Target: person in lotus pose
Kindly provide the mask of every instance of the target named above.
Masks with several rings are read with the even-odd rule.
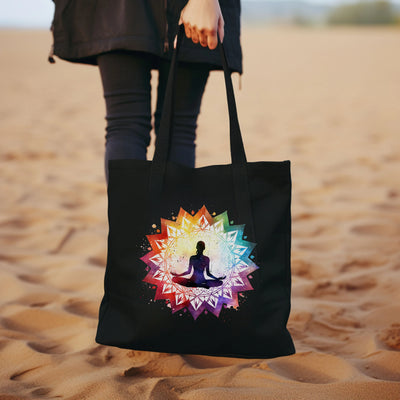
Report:
[[[187,287],[202,287],[207,288],[219,286],[223,285],[223,280],[226,276],[218,278],[212,275],[209,267],[210,259],[203,254],[205,247],[205,243],[202,241],[198,241],[196,246],[197,254],[190,257],[189,265],[188,270],[180,274],[172,272],[170,273],[175,277],[171,279],[174,282]],[[185,275],[190,274],[192,271],[193,268],[193,275],[189,278],[185,278],[181,276]],[[204,271],[206,271],[208,276],[214,279],[206,279],[204,275]]]

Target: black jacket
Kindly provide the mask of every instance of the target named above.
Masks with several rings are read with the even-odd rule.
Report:
[[[53,35],[53,43],[49,61],[54,62],[53,54],[66,61],[88,64],[97,65],[96,56],[101,53],[116,49],[135,50],[149,52],[163,58],[171,59],[174,39],[177,32],[179,19],[181,11],[186,4],[188,0],[53,0],[55,4],[55,10],[51,28]],[[219,0],[220,5],[224,20],[224,38],[223,43],[226,54],[228,65],[232,72],[242,73],[242,53],[240,41],[240,21],[241,7],[240,0]],[[203,62],[211,64],[211,69],[223,69],[218,48],[212,50],[192,41],[184,35],[179,55],[179,61]]]

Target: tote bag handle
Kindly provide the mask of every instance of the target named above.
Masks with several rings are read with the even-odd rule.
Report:
[[[253,238],[255,241],[254,228],[251,207],[246,164],[247,162],[238,119],[233,87],[230,73],[228,67],[224,48],[217,33],[218,39],[218,45],[223,65],[225,82],[228,105],[230,126],[230,144],[232,167],[232,173],[236,204],[241,218],[249,223]],[[172,56],[164,100],[159,132],[156,138],[155,149],[151,167],[149,187],[150,193],[150,197],[153,210],[156,210],[158,202],[161,196],[169,153],[172,133],[174,108],[174,85],[176,78],[176,69],[177,59],[181,43],[184,36],[184,24],[180,24],[178,31],[176,47]]]
[[[153,169],[158,171],[165,168],[169,153],[171,132],[174,110],[174,104],[173,100],[174,94],[174,85],[176,78],[176,69],[177,59],[184,34],[184,26],[182,23],[179,27],[176,47],[172,57],[163,107],[163,110],[160,125],[160,129],[156,139],[155,153],[153,159]],[[220,51],[224,72],[228,103],[230,122],[230,142],[231,158],[232,164],[239,165],[246,165],[246,157],[241,134],[238,119],[234,94],[230,72],[229,72],[224,48],[218,36],[218,46]]]

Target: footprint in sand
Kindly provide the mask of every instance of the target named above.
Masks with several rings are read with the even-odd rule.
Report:
[[[0,254],[0,261],[4,261],[9,263],[13,263],[23,261],[26,259],[29,259],[31,256],[31,254],[24,252],[20,252],[20,254],[18,254],[17,252],[13,254],[4,254],[6,253]]]
[[[20,274],[16,276],[23,281],[35,284],[38,284],[43,283],[43,276],[38,274]]]
[[[94,256],[90,257],[87,259],[88,263],[95,266],[104,268],[106,266],[107,260],[107,254],[101,254],[103,255]]]
[[[308,242],[298,243],[298,247],[302,249],[320,252],[324,252],[333,250],[337,247],[337,243],[334,242],[336,241],[319,241],[313,240]]]
[[[354,368],[342,358],[327,354],[311,352],[305,353],[298,353],[290,357],[274,360],[267,363],[273,371],[280,375],[292,380],[309,383],[320,384],[325,384],[347,380],[353,376],[356,372]]]
[[[35,333],[37,332],[42,333],[47,330],[69,326],[74,326],[77,330],[82,323],[86,326],[85,320],[82,318],[65,312],[59,311],[48,310],[40,308],[30,308],[15,313],[9,316],[2,318],[1,325],[8,329],[30,333]]]
[[[49,354],[63,354],[69,351],[68,350],[63,344],[61,344],[47,340],[44,342],[27,342],[27,345],[34,350],[40,353]]]
[[[101,367],[106,366],[110,364],[110,360],[115,357],[112,353],[111,349],[107,348],[104,346],[98,346],[89,350],[87,353],[90,357],[87,358],[87,362],[92,365],[97,367]]]
[[[32,371],[42,367],[43,366],[38,366],[24,370],[13,373],[9,378],[11,380],[18,380],[24,375]]]
[[[357,362],[358,367],[361,372],[370,377],[376,379],[388,381],[400,381],[400,359],[397,352],[382,350],[384,351],[379,351],[365,358],[364,360]]]
[[[92,302],[81,299],[69,299],[64,307],[65,310],[73,314],[96,319],[98,318],[98,307],[99,307],[97,302]]]
[[[320,266],[301,259],[293,259],[291,262],[291,270],[293,275],[312,280],[322,278],[326,275],[326,271],[320,268]]]
[[[48,304],[49,304],[48,302],[44,301],[40,302],[34,302],[30,304],[30,307],[44,307]]]
[[[60,296],[56,294],[43,292],[34,292],[36,293],[31,293],[20,297],[16,299],[15,303],[22,305],[25,305],[31,307],[44,307],[49,304],[55,302],[59,299]]]
[[[352,227],[351,230],[354,233],[362,235],[384,236],[385,237],[397,235],[400,233],[400,228],[395,225],[373,224],[366,224],[364,225],[360,225]]]
[[[307,311],[293,311],[290,316],[290,318],[288,322],[288,327],[291,331],[296,332],[296,336],[298,337],[298,335],[302,333],[307,331],[309,323],[312,319],[312,313]]]
[[[65,201],[60,203],[60,206],[67,209],[71,209],[73,210],[84,206],[87,204],[83,201],[79,200],[74,200],[76,201]]]
[[[136,367],[132,367],[124,371],[124,376],[137,376],[166,377],[185,376],[197,374],[203,374],[205,370],[194,368],[187,364],[184,359],[181,355],[172,354],[168,357],[164,358],[160,358],[149,361],[146,365]]]
[[[377,337],[378,339],[379,340],[389,348],[395,350],[400,351],[400,323],[393,323],[390,328],[388,328],[380,332]],[[400,357],[399,359],[399,372],[400,370]],[[400,376],[400,371],[399,374]]]
[[[305,212],[301,213],[293,215],[292,220],[294,222],[298,221],[309,220],[317,216],[315,215],[317,214],[307,213],[309,212]]]
[[[4,222],[0,222],[0,227],[5,228],[9,228],[24,229],[30,226],[31,224],[32,223],[25,218],[17,217],[2,221]]]
[[[52,390],[51,388],[45,387],[39,387],[41,388],[37,388],[31,391],[31,394],[38,396],[45,396],[49,394]]]
[[[371,276],[366,275],[357,276],[349,277],[345,280],[334,282],[329,280],[317,283],[316,284],[310,296],[313,297],[319,297],[327,295],[332,295],[337,296],[340,290],[343,290],[348,292],[357,291],[361,291],[371,289],[377,286],[377,282],[375,278]]]
[[[49,152],[27,151],[23,152],[17,151],[10,151],[4,154],[0,157],[5,161],[26,160],[35,160],[52,159],[57,158],[57,154],[53,152]]]
[[[378,308],[383,306],[384,304],[384,303],[377,301],[368,301],[370,300],[363,302],[358,306],[360,310],[365,311],[372,311],[377,309]]]
[[[365,290],[373,288],[377,286],[377,282],[375,278],[371,276],[365,275],[363,276],[359,276],[352,279],[348,278],[348,280],[346,281],[338,282],[338,288],[343,290],[350,291],[358,291]]]
[[[359,259],[361,260],[353,260],[342,265],[341,269],[340,267],[340,272],[346,272],[356,270],[365,269],[382,265],[386,264],[386,260],[370,260],[372,259],[367,260],[363,260]]]

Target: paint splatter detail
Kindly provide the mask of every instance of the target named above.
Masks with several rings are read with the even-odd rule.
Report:
[[[196,320],[201,313],[211,313],[219,317],[222,307],[239,309],[238,294],[243,298],[243,292],[253,290],[248,277],[252,272],[259,268],[249,257],[256,244],[247,241],[242,238],[245,225],[230,225],[227,211],[213,217],[204,206],[195,214],[193,209],[190,214],[181,207],[175,221],[161,218],[161,229],[160,234],[146,235],[151,247],[150,251],[141,258],[147,265],[148,272],[143,280],[157,289],[153,300],[164,300],[171,309],[172,313],[188,310],[192,316]]]

